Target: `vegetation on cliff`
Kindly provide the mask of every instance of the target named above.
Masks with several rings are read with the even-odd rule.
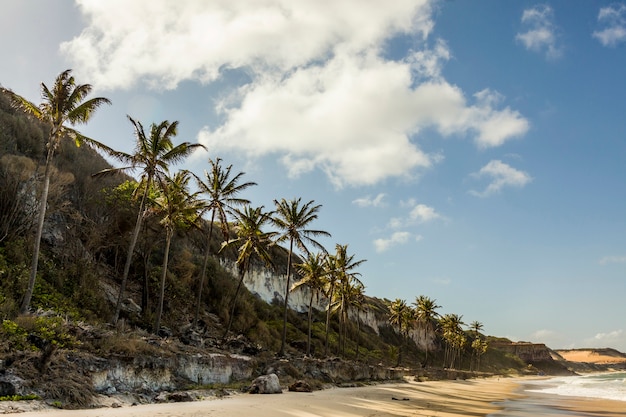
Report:
[[[255,183],[243,181],[243,173],[231,174],[232,166],[223,167],[218,156],[212,159],[204,182],[197,177],[200,194],[189,191],[191,176],[185,171],[173,172],[173,163],[182,161],[195,146],[187,143],[174,145],[177,122],[153,124],[147,133],[139,122],[129,117],[137,139],[135,154],[120,153],[101,144],[96,147],[129,164],[116,169],[91,147],[76,147],[69,137],[87,140],[64,122],[85,122],[98,105],[109,102],[101,98],[84,108],[84,114],[54,124],[44,117],[31,117],[15,104],[22,103],[14,92],[0,89],[0,322],[0,358],[3,370],[31,368],[46,376],[68,358],[54,353],[69,350],[101,356],[149,354],[162,355],[193,347],[194,352],[237,352],[255,355],[328,357],[334,355],[366,363],[420,367],[434,365],[451,368],[496,371],[526,367],[516,356],[487,348],[491,339],[480,334],[480,322],[466,331],[460,315],[438,315],[436,302],[424,296],[417,297],[414,309],[403,300],[388,301],[365,296],[357,267],[366,260],[357,260],[345,244],[337,244],[332,252],[313,239],[331,232],[310,228],[323,206],[312,201],[276,199],[276,213],[252,208],[241,192]],[[288,291],[293,277],[297,291],[310,290],[310,308],[304,314],[286,308],[289,292],[276,297],[270,305],[242,288],[243,278],[252,266],[265,266],[286,277]],[[224,260],[237,263],[238,279],[221,267]],[[75,82],[65,71],[56,82],[71,89]],[[377,328],[362,325],[362,315],[376,316]],[[314,295],[322,299],[325,310],[312,308]],[[138,182],[124,172],[140,171]],[[157,340],[170,340],[166,348]],[[277,245],[288,241],[288,250]],[[70,113],[83,107],[70,107]],[[40,213],[40,226],[34,218]]]

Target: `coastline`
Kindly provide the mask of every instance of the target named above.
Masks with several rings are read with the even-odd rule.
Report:
[[[544,407],[561,416],[578,416],[582,415],[612,417],[625,416],[626,402],[566,397],[524,392],[524,382],[528,378],[489,378],[487,379],[416,382],[381,384],[355,388],[334,388],[308,393],[285,392],[281,394],[267,395],[243,394],[192,402],[132,406],[126,404],[118,408],[101,408],[85,410],[66,410],[50,409],[35,411],[18,411],[22,417],[156,417],[184,417],[217,416],[248,417],[253,415],[262,417],[279,416],[291,417],[296,416],[308,417],[325,416],[349,417],[362,416],[436,416],[440,417],[483,416],[518,416],[545,415],[537,412],[537,407]],[[0,408],[0,414],[7,411]]]

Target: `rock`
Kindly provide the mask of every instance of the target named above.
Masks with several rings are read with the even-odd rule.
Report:
[[[154,402],[161,403],[167,402],[168,400],[168,393],[166,392],[161,392],[154,398]]]
[[[282,388],[281,388],[278,376],[273,373],[272,374],[261,376],[257,378],[253,381],[251,386],[248,391],[248,393],[255,394],[275,394],[282,393]]]
[[[172,393],[167,396],[168,401],[173,402],[190,402],[194,401],[193,397],[187,392],[174,392],[176,393]]]
[[[0,381],[0,397],[7,397],[11,396],[16,395],[16,389],[14,385],[10,382],[6,381]]]
[[[312,392],[312,388],[311,387],[306,381],[300,380],[299,380],[289,386],[289,391],[292,392]]]

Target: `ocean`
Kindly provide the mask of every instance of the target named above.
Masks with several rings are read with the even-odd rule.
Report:
[[[503,409],[488,416],[495,417],[566,416],[596,416],[601,414],[582,411],[569,411],[565,405],[575,397],[583,401],[593,399],[624,401],[624,416],[626,416],[626,372],[610,373],[588,374],[579,376],[559,377],[554,378],[523,381],[520,390],[522,397],[505,401],[499,404]]]

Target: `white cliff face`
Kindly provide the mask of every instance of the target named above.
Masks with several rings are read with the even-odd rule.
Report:
[[[259,297],[266,302],[271,304],[275,299],[283,304],[285,296],[287,278],[285,274],[275,274],[271,270],[251,265],[249,270],[244,277],[244,284],[249,291]],[[310,299],[310,290],[305,287],[301,287],[289,293],[288,302],[289,307],[294,310],[300,312],[307,312]],[[222,259],[220,264],[235,277],[238,275],[237,266],[235,262]],[[325,303],[323,306],[316,302],[316,297],[314,297],[313,304],[313,308],[320,310],[325,309]],[[298,279],[295,279],[292,275],[290,286]]]
[[[249,291],[268,303],[276,302],[284,302],[286,286],[286,274],[277,274],[266,268],[252,265],[244,278],[244,284]],[[308,312],[311,292],[307,287],[303,286],[289,293],[288,304],[290,308],[298,312]],[[358,312],[358,317],[362,326],[369,326],[378,336],[380,327],[388,326],[387,317],[382,317],[371,309],[366,307]],[[432,351],[436,348],[434,334],[428,333],[423,329],[412,329],[409,334],[420,349]],[[236,278],[238,273],[236,262],[222,259],[220,264]],[[314,296],[312,307],[320,312],[326,310],[327,300],[322,296],[318,297]],[[357,311],[353,309],[349,311],[349,319],[356,321]],[[290,286],[298,280],[292,276]]]

